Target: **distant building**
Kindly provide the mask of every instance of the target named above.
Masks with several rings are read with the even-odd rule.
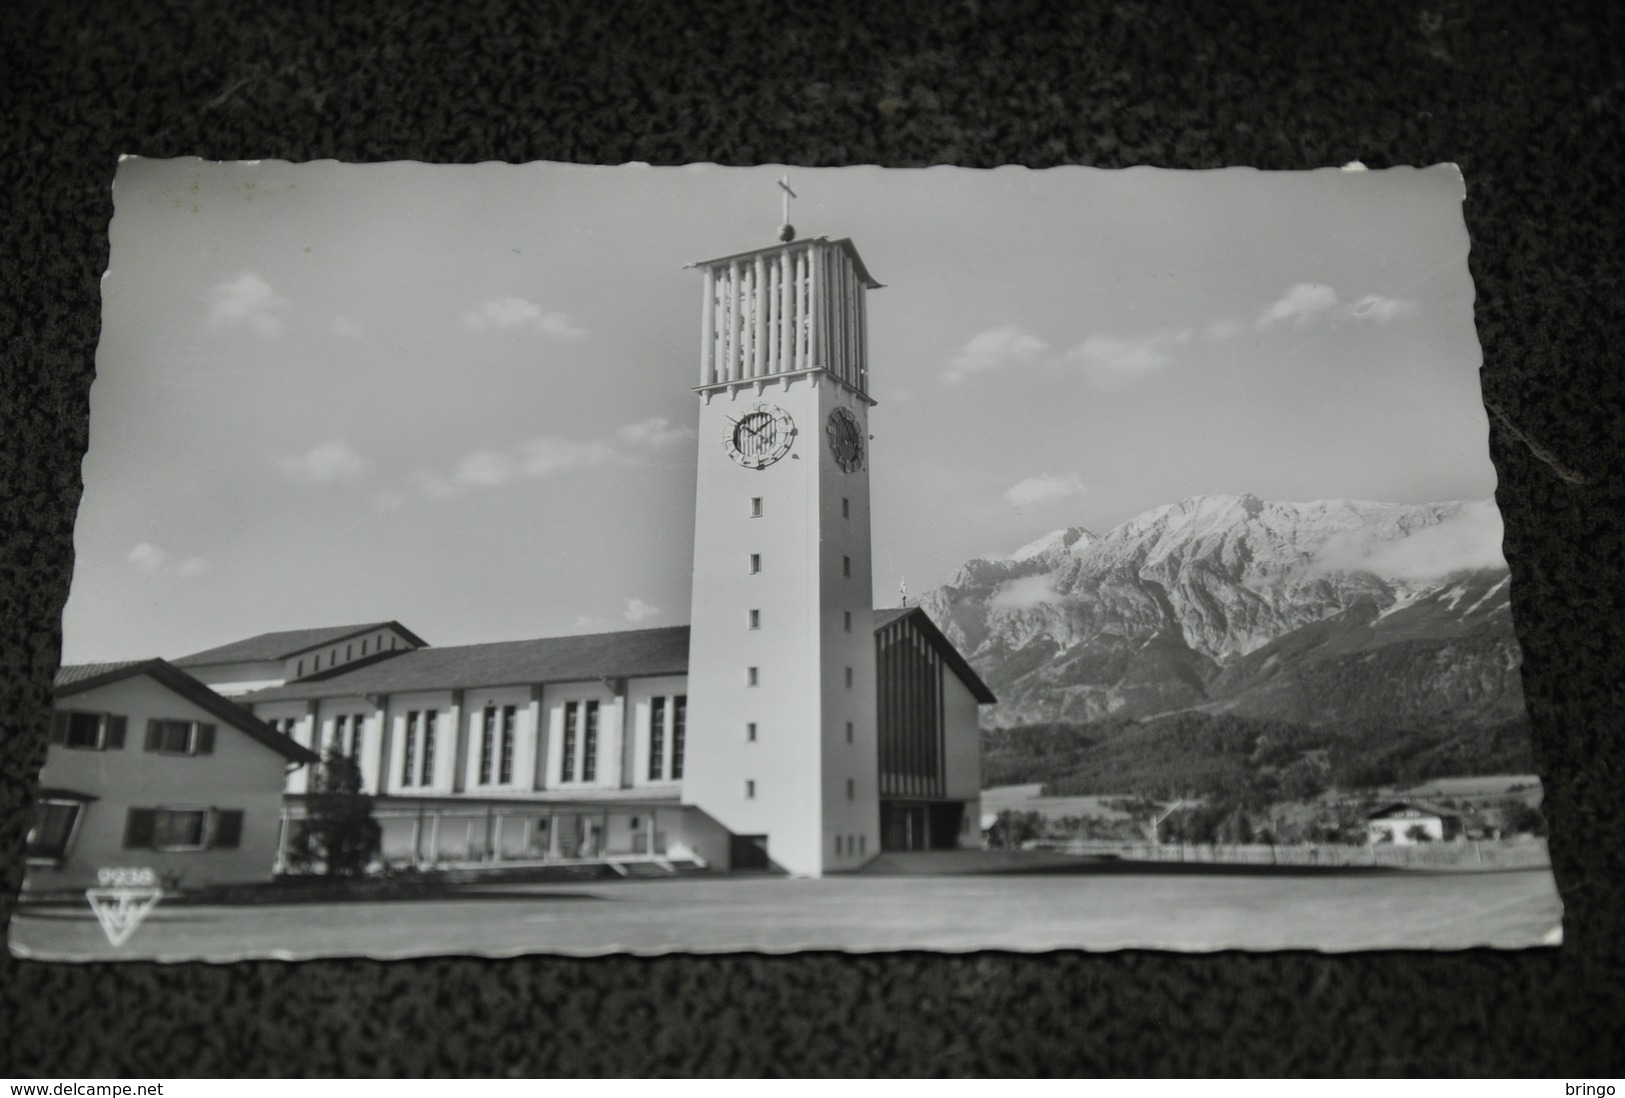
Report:
[[[383,830],[383,858],[391,863],[432,864],[586,860],[696,862],[718,868],[759,866],[761,847],[724,826],[687,796],[694,766],[689,698],[689,628],[666,628],[396,652],[392,658],[263,689],[240,699],[273,729],[319,755],[335,748],[356,760]],[[993,700],[987,687],[920,609],[875,610],[872,639],[877,687],[875,758],[881,836],[870,852],[978,845],[979,745],[978,706]],[[312,771],[300,769],[289,776],[286,815],[302,819]],[[770,703],[739,738],[741,752],[778,730]]]
[[[1373,844],[1411,845],[1422,842],[1436,842],[1459,838],[1462,833],[1462,816],[1448,807],[1424,800],[1411,799],[1385,804],[1367,815],[1368,841]]]
[[[32,830],[27,838],[25,892],[84,889],[98,883],[98,869],[149,868],[169,888],[270,880],[277,857],[283,784],[288,769],[316,762],[316,755],[271,729],[247,711],[161,659],[134,662],[63,667],[57,675],[51,736]]]
[[[293,680],[371,663],[396,653],[422,647],[424,642],[395,621],[359,625],[307,629],[262,634],[173,660],[173,664],[222,695],[232,696]]]

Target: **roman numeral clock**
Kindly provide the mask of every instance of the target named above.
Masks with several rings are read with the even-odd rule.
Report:
[[[787,225],[776,246],[693,264],[703,274],[699,436],[688,694],[690,758],[683,786],[683,802],[699,807],[731,833],[736,867],[757,859],[795,874],[812,876],[861,864],[880,850],[867,428],[869,410],[866,293],[878,287],[850,240],[796,239]]]

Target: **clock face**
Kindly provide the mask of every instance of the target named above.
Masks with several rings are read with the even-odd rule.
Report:
[[[860,424],[854,415],[847,409],[837,408],[829,417],[827,429],[831,451],[838,465],[844,472],[853,472],[862,466],[864,454],[864,438]]]
[[[760,402],[747,409],[739,418],[733,420],[723,440],[728,456],[737,463],[748,468],[764,468],[782,458],[791,448],[796,432],[793,422],[787,412],[771,404]]]

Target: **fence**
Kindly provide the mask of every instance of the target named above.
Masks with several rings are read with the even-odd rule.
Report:
[[[1271,866],[1374,867],[1475,870],[1536,868],[1550,866],[1546,839],[1527,838],[1495,841],[1457,841],[1408,845],[1382,844],[1361,846],[1324,844],[1271,845],[1265,844],[1194,844],[1076,840],[1030,844],[1073,854],[1116,858],[1124,861]]]

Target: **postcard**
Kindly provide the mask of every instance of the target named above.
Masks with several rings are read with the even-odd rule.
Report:
[[[835,950],[1446,949],[1559,945],[1562,909],[1549,866],[1480,387],[1462,176],[1453,166],[1308,172],[638,165],[217,162],[126,157],[118,164],[73,584],[23,891],[7,936],[14,955],[56,961]]]

